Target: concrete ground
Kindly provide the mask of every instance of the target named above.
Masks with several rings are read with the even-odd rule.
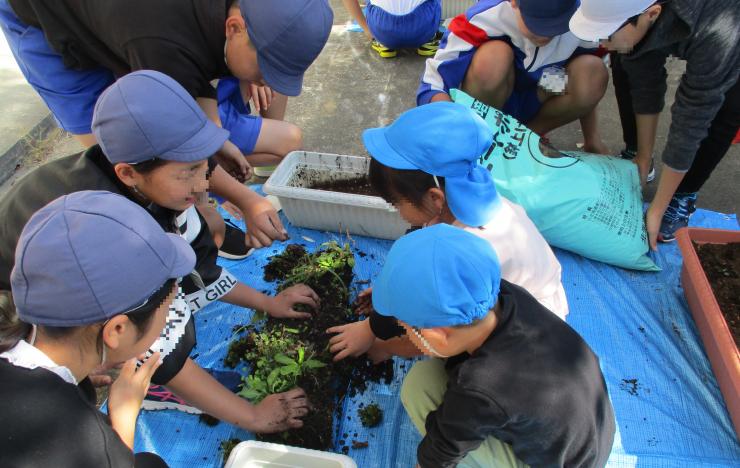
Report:
[[[360,137],[362,129],[389,124],[403,111],[415,105],[415,92],[425,61],[411,50],[403,51],[395,59],[383,59],[371,50],[363,34],[344,30],[349,18],[339,0],[330,0],[335,12],[334,26],[326,47],[306,75],[302,95],[290,100],[286,119],[300,126],[304,133],[304,145],[307,150],[344,154],[365,154]],[[37,124],[47,116],[46,110],[19,73],[8,69],[7,58],[0,48],[0,95],[4,98],[0,103],[0,168],[10,179],[0,187],[0,195],[20,175],[47,159],[71,153],[80,149],[69,136],[57,130],[47,132],[46,138],[31,138],[31,144],[25,148],[22,160],[10,170],[1,166],[6,143],[23,139],[29,130],[19,124],[24,119]],[[701,207],[722,212],[739,214],[740,207],[740,145],[734,145],[703,188],[697,204]],[[611,85],[598,109],[602,139],[615,154],[622,148],[621,127]],[[683,69],[683,62],[672,60],[668,62],[669,82],[666,110],[661,118],[657,142],[657,155],[663,150],[670,121],[670,106]],[[582,138],[579,125],[575,123],[552,132],[549,136],[552,142],[561,149],[576,149]],[[656,184],[647,186],[645,200],[651,200]],[[5,179],[0,171],[0,182]]]

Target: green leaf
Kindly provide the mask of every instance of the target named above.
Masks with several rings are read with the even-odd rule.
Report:
[[[303,364],[307,367],[312,369],[317,368],[321,368],[326,366],[326,364],[318,360],[313,359],[309,359]]]
[[[280,372],[280,368],[276,368],[278,369],[273,369],[270,373],[267,378],[267,387],[272,388]]]
[[[301,346],[298,350],[298,364],[299,364],[303,363],[305,355],[305,349],[302,347]]]
[[[289,333],[298,334],[299,332],[299,330],[295,328],[292,328],[284,327],[284,331]]]
[[[257,390],[249,388],[240,391],[238,395],[249,400],[253,400],[257,399],[261,397],[262,393],[257,391]]]
[[[287,365],[295,364],[295,361],[289,357],[284,354],[281,353],[274,356],[275,361],[282,364]]]
[[[300,370],[300,369],[294,362],[294,364],[281,367],[279,370],[281,375],[285,375],[298,374]]]

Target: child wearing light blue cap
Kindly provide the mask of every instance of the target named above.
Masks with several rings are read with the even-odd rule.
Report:
[[[422,468],[551,466],[556,467],[603,467],[610,454],[615,431],[614,417],[598,358],[580,336],[523,289],[502,279],[497,254],[486,241],[463,230],[443,223],[409,233],[396,241],[386,258],[382,271],[373,283],[372,304],[379,314],[395,316],[412,343],[424,354],[433,358],[415,364],[404,380],[401,397],[404,407],[423,438],[417,450],[418,466]]]
[[[522,208],[498,194],[489,171],[479,165],[477,160],[494,144],[490,129],[480,117],[469,109],[455,103],[439,102],[407,110],[391,126],[366,130],[363,135],[365,145],[371,155],[370,180],[375,189],[389,202],[398,208],[401,215],[413,226],[424,226],[442,223],[454,225],[486,240],[498,254],[503,278],[526,289],[544,306],[564,320],[568,312],[568,304],[561,281],[561,267],[549,246]],[[371,313],[368,320],[329,329],[337,334],[332,340],[333,351],[338,353],[337,358],[361,354],[373,347],[374,358],[388,354],[382,351],[400,352],[390,339],[398,335],[398,330],[389,322]],[[359,297],[364,310],[368,310],[369,292]]]

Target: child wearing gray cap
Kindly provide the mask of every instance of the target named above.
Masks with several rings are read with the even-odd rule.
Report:
[[[248,165],[242,154],[249,154],[256,166],[274,164],[286,153],[301,146],[301,132],[293,125],[283,121],[288,96],[297,96],[301,90],[303,74],[321,51],[329,36],[334,14],[326,0],[282,0],[278,2],[243,0],[106,0],[78,0],[59,2],[40,0],[0,0],[0,25],[26,78],[42,97],[62,128],[75,135],[88,147],[96,141],[91,133],[92,110],[97,98],[114,79],[136,70],[151,69],[168,74],[181,84],[213,121],[232,132],[231,139],[219,151],[220,161],[237,176],[246,177]],[[210,81],[233,76],[237,81],[233,100],[217,94]],[[249,95],[266,118],[248,117],[249,111],[240,107],[238,100]]]
[[[0,406],[4,424],[0,425],[0,466],[49,467],[94,467],[111,466],[162,467],[167,465],[154,454],[133,454],[135,423],[151,377],[161,363],[158,351],[137,366],[137,359],[178,321],[168,313],[174,306],[178,278],[190,274],[195,264],[195,254],[186,241],[176,234],[167,234],[144,209],[121,196],[106,192],[85,191],[61,197],[47,205],[30,218],[19,238],[11,281],[17,319],[0,327]],[[120,374],[110,389],[108,404],[109,422],[95,407],[95,394],[87,377],[99,365],[113,366],[123,364]],[[12,302],[6,294],[2,298],[5,318],[14,315]]]
[[[15,261],[14,253],[22,228],[34,212],[59,196],[83,190],[104,190],[120,194],[146,209],[165,231],[179,234],[190,243],[197,257],[193,275],[183,279],[185,324],[179,335],[171,337],[171,350],[153,378],[155,384],[164,385],[178,396],[151,394],[157,400],[150,403],[157,408],[174,408],[194,412],[202,411],[255,432],[279,431],[302,423],[280,404],[280,399],[302,397],[302,391],[296,390],[255,407],[229,391],[188,357],[195,342],[195,330],[190,314],[216,300],[265,311],[276,317],[305,317],[310,315],[294,311],[293,306],[299,303],[314,307],[318,298],[306,285],[298,285],[273,297],[265,295],[243,283],[216,263],[218,250],[204,220],[193,207],[196,196],[208,188],[208,159],[226,140],[228,133],[211,122],[182,87],[170,77],[156,71],[138,71],[127,75],[112,85],[101,95],[94,112],[93,129],[100,144],[81,153],[57,159],[38,168],[17,182],[0,201],[0,218],[4,220],[0,228],[0,289],[9,289],[10,273]],[[211,180],[225,173],[219,168],[212,169]],[[231,179],[233,190],[244,189],[242,185]],[[117,247],[114,243],[108,246],[113,252]]]

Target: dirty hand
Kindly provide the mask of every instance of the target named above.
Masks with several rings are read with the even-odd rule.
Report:
[[[372,304],[372,287],[366,289],[359,293],[355,301],[356,307],[356,312],[364,315],[368,315],[374,311]]]
[[[288,239],[287,232],[281,222],[277,212],[271,203],[265,197],[254,197],[247,205],[241,207],[247,230],[247,238],[248,244],[255,248],[267,247],[272,244],[273,239],[283,241]]]
[[[232,142],[227,140],[219,151],[215,155],[216,160],[222,168],[240,182],[246,181],[252,174],[252,169],[242,153]]]
[[[111,386],[108,399],[108,410],[112,426],[119,436],[129,448],[133,448],[135,426],[142,402],[146,395],[152,375],[161,364],[160,359],[160,353],[155,353],[144,362],[137,371],[135,358],[130,359],[123,364],[119,376]]]
[[[268,109],[274,96],[274,91],[268,86],[262,86],[250,82],[244,89],[246,96],[243,97],[245,101],[251,100],[255,111],[258,113]]]
[[[297,304],[304,304],[314,309],[318,308],[319,302],[319,297],[311,288],[303,284],[297,284],[282,291],[274,297],[270,299],[270,303],[267,308],[266,312],[271,316],[277,318],[311,318],[311,313],[296,311],[293,307]]]
[[[645,215],[645,223],[647,231],[649,248],[657,252],[657,242],[660,228],[664,212],[655,209],[653,204],[651,204],[648,209]]]
[[[303,426],[303,422],[300,418],[304,417],[308,413],[309,405],[305,392],[300,387],[283,393],[269,395],[254,407],[255,411],[255,425],[249,429],[256,433],[273,433],[295,428],[299,428]]]
[[[368,351],[374,342],[376,338],[371,329],[369,319],[360,321],[327,329],[327,333],[333,333],[337,334],[329,340],[330,352],[336,353],[333,360],[338,361],[350,356],[356,357],[361,355]]]

